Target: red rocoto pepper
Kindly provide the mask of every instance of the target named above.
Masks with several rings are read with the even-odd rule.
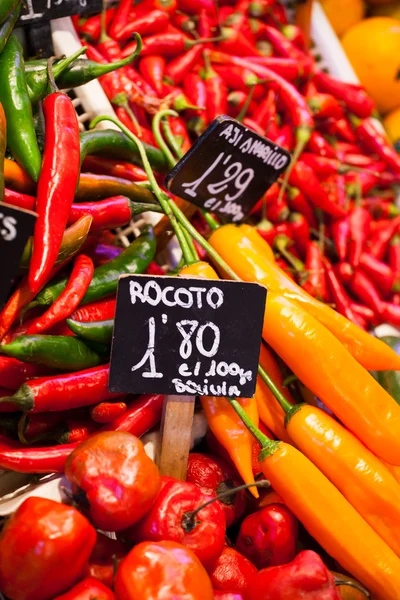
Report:
[[[355,271],[350,283],[350,288],[354,295],[363,303],[370,307],[374,312],[378,316],[382,315],[383,309],[383,301],[379,292],[371,280],[362,270],[358,268]]]
[[[71,314],[71,319],[78,321],[89,322],[113,319],[115,315],[116,303],[115,297],[110,299],[100,300],[78,308]]]
[[[298,528],[297,521],[292,512],[283,504],[277,504],[273,503],[246,517],[242,522],[236,543],[236,549],[245,556],[259,569],[279,565],[289,562],[295,558],[298,534]]]
[[[142,442],[135,436],[126,432],[103,432],[94,435],[76,448],[68,458],[65,467],[65,475],[71,483],[74,495],[95,526],[106,531],[120,531],[131,526],[144,516],[152,506],[160,488],[160,476],[157,466],[146,454]]]
[[[341,600],[335,585],[335,581],[333,576],[316,553],[307,549],[299,553],[293,561],[285,565],[270,567],[259,571],[252,583],[248,600],[299,600]]]
[[[4,356],[0,356],[0,386],[11,390],[15,390],[19,387],[26,381],[35,377],[43,376],[48,374],[50,370],[40,365],[30,363],[26,363],[10,357]]]
[[[300,213],[295,212],[290,214],[289,220],[296,246],[300,254],[303,258],[306,254],[306,250],[310,237],[310,229],[309,225],[305,216]]]
[[[364,272],[368,275],[375,284],[379,290],[386,297],[392,292],[400,291],[398,283],[396,287],[396,277],[395,273],[390,266],[364,251],[360,257],[359,263]]]
[[[363,317],[353,311],[352,302],[345,289],[342,282],[338,277],[336,272],[328,259],[324,256],[325,273],[332,299],[336,310],[352,322],[365,329],[365,321]],[[351,279],[353,272],[352,268],[349,264],[350,270],[349,280]]]
[[[7,522],[0,535],[0,589],[11,598],[19,598],[23,600],[34,600],[38,598],[45,600],[53,600],[55,596],[67,589],[83,576],[85,566],[95,544],[96,532],[88,520],[73,507],[45,498],[31,497],[25,500]]]
[[[90,415],[91,419],[97,423],[101,423],[102,424],[111,422],[118,418],[126,412],[127,407],[124,402],[118,402],[114,403],[108,402],[102,402],[90,409]]]
[[[349,222],[349,247],[348,260],[354,268],[359,265],[360,259],[362,253],[368,238],[371,219],[371,215],[369,214],[368,210],[360,206],[356,206],[349,214],[348,218]]]
[[[45,283],[55,263],[60,247],[79,177],[80,165],[80,150],[79,127],[76,111],[71,100],[65,93],[54,91],[43,100],[43,110],[45,121],[46,134],[42,168],[38,182],[36,208],[38,215],[35,226],[33,250],[28,278],[31,291],[37,293]]]
[[[189,456],[186,481],[194,484],[205,494],[211,496],[215,496],[234,487],[240,486],[240,481],[234,469],[220,458],[209,455],[197,453],[191,453]],[[234,495],[224,498],[218,501],[225,512],[226,522],[226,526],[229,527],[243,515],[246,507],[246,498],[244,490],[241,490]]]
[[[354,117],[352,121],[354,127],[358,138],[362,144],[366,146],[369,151],[377,154],[381,160],[385,162],[388,167],[398,174],[400,173],[400,159],[396,151],[391,143],[385,135],[379,131],[370,119],[361,120]]]
[[[23,384],[7,401],[13,402],[16,410],[39,412],[58,411],[81,407],[90,405],[121,396],[123,394],[108,392],[109,364],[96,367],[77,372],[34,379]],[[4,401],[0,399],[0,404]]]
[[[163,56],[157,55],[150,55],[143,58],[139,64],[139,70],[141,74],[152,87],[156,90],[157,94],[161,97],[163,94],[164,85],[163,80],[165,72],[166,62]]]
[[[134,204],[130,199],[125,196],[120,195],[108,198],[100,201],[92,202],[85,202],[72,204],[68,220],[69,225],[75,222],[84,215],[88,214],[92,216],[91,233],[107,228],[112,229],[123,226],[129,223],[132,218],[134,211]]]
[[[306,247],[306,253],[305,268],[308,276],[305,285],[303,286],[311,295],[324,302],[329,301],[329,295],[327,285],[324,262],[322,253],[317,243],[313,241],[309,240]]]
[[[389,243],[395,234],[397,233],[400,226],[400,216],[389,221],[380,228],[372,232],[368,244],[368,249],[370,254],[381,260],[382,260],[387,250]]]
[[[8,204],[27,210],[35,210],[36,199],[35,197],[18,192],[5,188],[4,191],[4,197],[2,201],[7,204]]]
[[[116,565],[121,559],[125,557],[127,553],[127,549],[124,544],[120,541],[109,537],[97,531],[97,540],[88,562],[86,569],[86,576],[94,578],[110,588],[113,588]]]
[[[225,522],[225,514],[221,505],[214,502],[201,509],[197,515],[192,513],[210,499],[194,484],[180,481],[167,477],[162,477],[161,489],[152,507],[142,520],[123,534],[127,539],[135,543],[146,540],[155,541],[167,540],[182,543],[194,553],[204,566],[212,568],[224,548],[226,526]]]
[[[46,330],[70,316],[72,312],[76,309],[84,296],[89,286],[93,276],[94,268],[92,260],[88,257],[84,255],[79,255],[75,260],[74,266],[67,284],[65,288],[57,299],[48,310],[34,321],[27,329],[27,334],[35,334],[40,333]]]
[[[319,90],[332,94],[337,99],[341,101],[346,105],[347,109],[358,116],[358,117],[365,118],[370,116],[375,108],[374,103],[370,96],[361,88],[335,79],[323,71],[315,71],[314,76],[314,80]]]
[[[293,167],[289,177],[289,181],[291,185],[298,188],[312,204],[336,218],[342,217],[346,215],[346,211],[341,207],[333,202],[323,188],[320,183],[312,168],[307,165],[302,161],[298,161]]]
[[[114,431],[127,432],[140,437],[155,426],[161,420],[162,408],[163,408],[164,396],[160,394],[154,394],[152,395],[143,395],[131,402],[124,413],[112,421],[103,425],[99,432],[110,431]]]
[[[116,600],[116,596],[109,587],[107,587],[95,578],[88,577],[77,584],[66,593],[56,597],[54,600]]]
[[[233,548],[225,546],[214,567],[209,573],[213,588],[222,591],[232,591],[241,593],[245,597],[252,581],[257,574],[257,569],[250,560]]]
[[[171,541],[152,542],[148,541],[135,546],[123,560],[118,569],[115,582],[115,590],[118,600],[143,600],[167,598],[181,598],[187,600],[213,600],[213,593],[211,583],[206,571],[192,551],[181,544]]]

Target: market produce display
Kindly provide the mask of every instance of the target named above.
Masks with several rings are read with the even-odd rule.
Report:
[[[400,211],[396,203],[400,174],[400,158],[393,144],[400,134],[395,117],[387,116],[388,138],[373,117],[383,104],[359,85],[345,83],[320,69],[307,44],[307,33],[290,21],[285,7],[275,0],[153,0],[105,2],[102,14],[71,17],[82,46],[77,52],[47,59],[25,55],[15,28],[21,6],[19,0],[3,0],[0,9],[0,203],[0,241],[7,243],[8,226],[1,212],[3,205],[36,213],[34,234],[27,242],[7,300],[0,313],[0,469],[22,474],[34,485],[43,474],[63,475],[63,502],[48,497],[41,485],[16,501],[0,530],[0,591],[7,600],[348,600],[353,599],[400,600],[400,337],[373,335],[377,325],[400,326]],[[163,439],[159,431],[166,399],[150,387],[140,396],[109,389],[110,363],[119,277],[140,274],[257,283],[267,288],[255,397],[198,396],[196,418],[207,425],[193,426],[190,454],[183,457],[185,481],[169,475],[160,465]],[[220,115],[227,115],[291,154],[291,162],[240,223],[232,223],[173,196],[164,179],[207,128]],[[83,132],[68,90],[98,79],[117,116],[96,116]],[[166,263],[164,250],[173,235],[181,248],[178,264]],[[138,235],[122,238],[120,230],[145,213]],[[363,17],[363,7],[354,2],[346,29]],[[158,225],[142,224],[150,211],[159,216]],[[236,177],[229,168],[221,167],[221,177]],[[239,200],[247,187],[239,180]]]

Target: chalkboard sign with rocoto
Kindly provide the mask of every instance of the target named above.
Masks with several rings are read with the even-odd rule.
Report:
[[[88,14],[101,12],[102,8],[102,0],[23,0],[19,24],[26,25],[39,22],[83,13]]]
[[[266,289],[258,284],[241,282],[172,277],[160,277],[141,275],[121,276],[119,281],[111,357],[109,388],[112,392],[155,393],[179,395],[207,395],[241,397],[253,397],[255,390],[259,352],[266,297]]]
[[[166,185],[172,193],[206,210],[217,214],[222,221],[241,222],[251,209],[290,164],[290,153],[266,138],[259,135],[231,117],[223,115],[215,119],[212,123],[166,177]]]

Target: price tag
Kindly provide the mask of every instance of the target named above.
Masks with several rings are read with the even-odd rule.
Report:
[[[19,21],[19,25],[26,25],[39,22],[83,13],[88,14],[101,12],[102,8],[102,0],[23,0],[21,14]]]
[[[290,153],[266,138],[260,136],[234,119],[227,116],[221,116],[214,120],[197,141],[166,177],[167,188],[174,194],[206,210],[218,214],[222,221],[240,222],[289,165],[290,161]]]
[[[109,389],[114,392],[155,393],[178,395],[208,395],[238,397],[253,397],[255,389],[266,295],[266,289],[259,284],[190,278],[127,275],[120,278],[118,290],[110,369]]]
[[[0,307],[6,302],[13,279],[18,271],[21,257],[26,243],[28,239],[33,233],[36,218],[36,214],[30,211],[15,208],[0,202]]]

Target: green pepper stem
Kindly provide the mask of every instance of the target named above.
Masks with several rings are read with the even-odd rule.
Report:
[[[209,226],[212,231],[213,231],[217,230],[220,226],[220,225],[210,212],[208,212],[201,209],[201,212],[205,220]]]
[[[237,121],[242,122],[247,113],[247,111],[251,102],[255,91],[255,86],[258,84],[253,84],[251,87],[249,94],[248,94],[245,102],[237,117]]]
[[[178,116],[178,113],[169,109],[165,109],[167,110],[162,110],[156,113],[153,119],[152,124],[152,131],[155,139],[159,147],[165,156],[171,169],[176,165],[176,160],[167,144],[162,136],[160,127],[161,121],[163,117],[170,116]]]
[[[259,363],[258,368],[258,372],[262,379],[274,396],[281,406],[285,413],[287,413],[294,407],[285,397],[268,374],[263,367]]]
[[[179,144],[170,127],[169,119],[162,119],[161,123],[164,135],[167,140],[169,145],[174,152],[178,159],[181,159],[185,154]]]
[[[181,228],[171,209],[171,205],[169,197],[162,191],[157,182],[148,159],[145,149],[140,139],[136,136],[116,118],[104,115],[96,117],[90,124],[90,129],[100,122],[107,120],[112,122],[120,128],[130,140],[136,143],[145,171],[150,182],[154,193],[170,223],[181,247],[186,264],[191,264],[195,260],[191,252]]]
[[[267,448],[273,444],[274,442],[264,434],[254,425],[249,417],[237,399],[230,398],[228,397],[227,399],[244,424],[262,448]]]

